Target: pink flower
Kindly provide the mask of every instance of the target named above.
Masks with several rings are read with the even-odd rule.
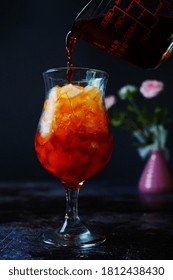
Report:
[[[105,97],[105,106],[107,110],[111,108],[116,102],[116,99],[114,95],[109,95],[111,96]]]
[[[141,84],[140,91],[144,97],[148,98],[152,98],[156,96],[162,91],[163,91],[164,87],[164,84],[162,82],[155,80],[147,80],[145,81]]]

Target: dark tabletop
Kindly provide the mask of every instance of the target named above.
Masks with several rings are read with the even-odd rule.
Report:
[[[104,244],[91,249],[65,248],[54,248],[43,244],[41,237],[42,233],[49,228],[55,229],[62,223],[65,209],[65,197],[63,187],[58,183],[50,182],[38,183],[33,183],[29,182],[25,183],[0,183],[0,259],[3,260],[56,260],[97,259],[140,260],[144,259],[149,260],[173,260],[173,194],[148,195],[140,194],[135,187],[117,187],[112,184],[104,182],[92,182],[87,183],[82,187],[79,198],[79,212],[82,221],[90,228],[106,234],[107,240]]]

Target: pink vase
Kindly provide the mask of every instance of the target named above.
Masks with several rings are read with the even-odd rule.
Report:
[[[150,155],[144,169],[141,175],[138,186],[139,187],[139,191],[147,193],[152,193],[169,192],[173,191],[173,179],[172,174],[171,174],[164,157],[164,152],[161,150],[155,150],[151,151]]]

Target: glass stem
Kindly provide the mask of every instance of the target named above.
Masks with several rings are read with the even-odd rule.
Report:
[[[66,196],[66,207],[65,220],[63,226],[60,228],[59,232],[62,234],[70,234],[79,226],[80,220],[79,216],[78,215],[78,201],[79,189],[75,188],[65,188]]]
[[[66,193],[66,210],[65,219],[67,219],[71,222],[74,223],[79,220],[78,211],[78,201],[79,189],[75,188],[67,188],[65,189]]]
[[[64,235],[69,238],[74,238],[75,235],[76,237],[82,234],[89,234],[89,230],[82,224],[78,215],[78,201],[79,189],[81,189],[77,186],[79,188],[71,188],[65,187],[66,195],[66,207],[65,220],[61,228],[59,228],[59,233]]]

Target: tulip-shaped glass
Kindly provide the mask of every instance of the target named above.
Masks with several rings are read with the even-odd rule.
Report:
[[[85,180],[91,177],[102,169],[107,163],[110,157],[112,149],[112,136],[109,129],[108,119],[104,104],[104,97],[108,76],[105,72],[93,69],[81,68],[70,68],[70,80],[67,74],[68,68],[62,68],[52,69],[43,73],[45,83],[46,93],[44,104],[37,130],[35,137],[35,148],[37,156],[43,167],[62,182],[66,193],[66,210],[64,224],[52,232],[45,233],[43,238],[45,243],[57,246],[68,246],[91,247],[99,244],[105,242],[105,236],[93,233],[82,224],[78,215],[78,193]]]

